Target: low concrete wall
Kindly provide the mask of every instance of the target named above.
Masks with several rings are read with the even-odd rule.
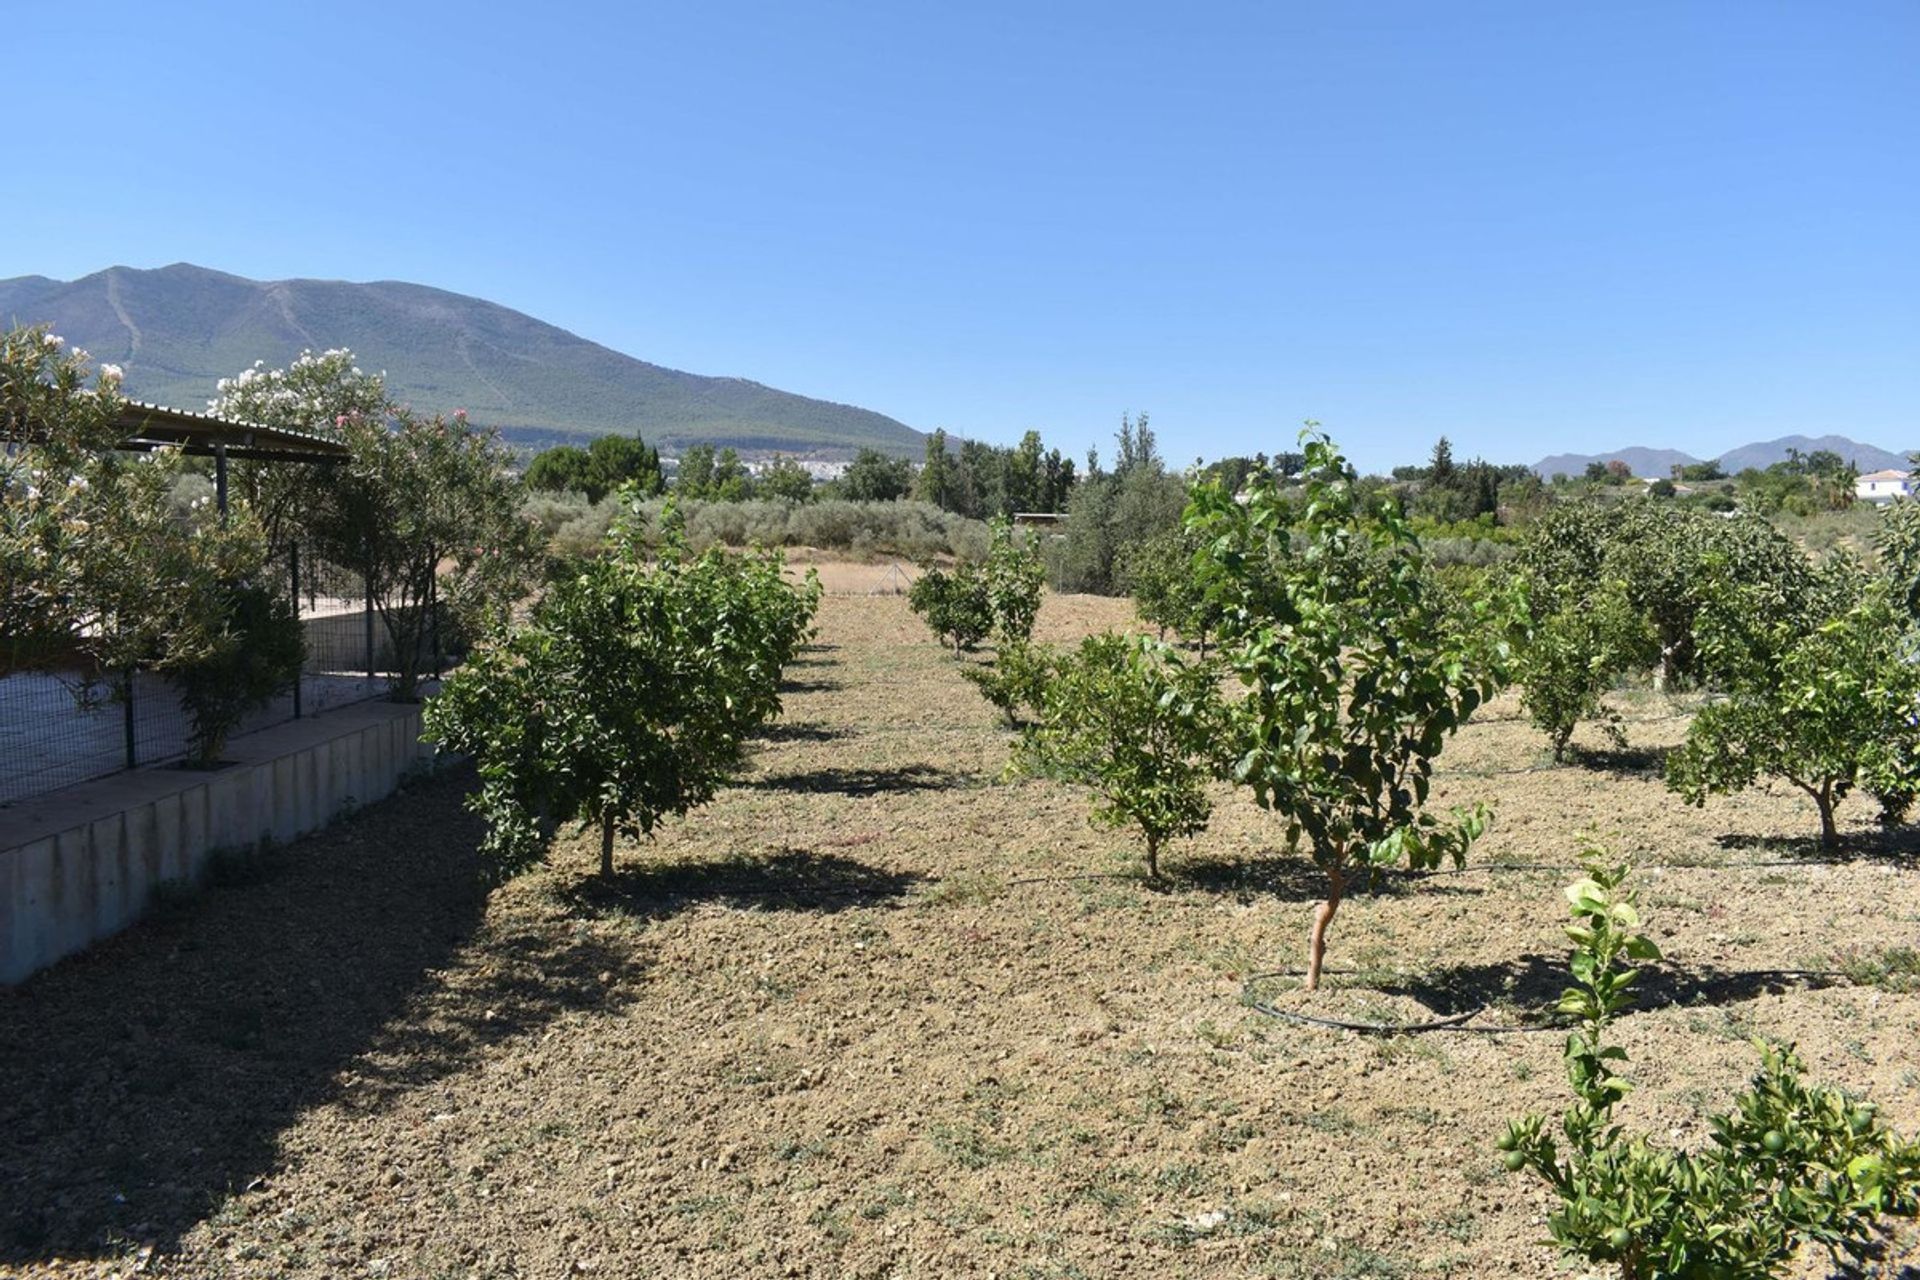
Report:
[[[212,773],[160,768],[113,775],[0,810],[0,984],[11,984],[124,928],[146,910],[156,885],[196,880],[214,850],[252,850],[265,841],[286,842],[318,829],[352,808],[386,798],[408,773],[434,760],[434,748],[421,742],[420,707],[380,702],[360,704],[234,739],[226,753],[236,763]]]

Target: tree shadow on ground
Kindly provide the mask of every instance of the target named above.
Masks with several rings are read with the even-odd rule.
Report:
[[[744,780],[738,785],[752,789],[865,796],[894,792],[908,792],[952,789],[972,785],[972,775],[956,773],[931,764],[915,763],[883,769],[826,767],[794,773],[764,775]]]
[[[779,691],[783,694],[806,693],[824,693],[841,691],[844,687],[842,682],[830,679],[797,679],[783,678],[779,686]]]
[[[1385,994],[1409,996],[1444,1017],[1491,1005],[1511,1006],[1547,1021],[1561,994],[1574,983],[1566,957],[1529,954],[1504,962],[1442,966],[1420,974],[1383,977],[1366,985]],[[1632,1010],[1646,1011],[1671,1007],[1714,1007],[1805,987],[1833,985],[1837,979],[1806,976],[1783,970],[1725,970],[1709,967],[1683,970],[1665,964],[1643,966],[1633,989]]]
[[[564,888],[559,896],[572,912],[587,917],[634,917],[652,920],[664,919],[705,903],[720,903],[745,909],[809,912],[827,914],[902,897],[924,878],[916,873],[892,871],[838,855],[802,849],[786,849],[770,855],[715,862],[684,862],[617,869],[611,881],[597,875]]]
[[[850,730],[809,722],[773,721],[756,730],[752,736],[756,740],[772,742],[816,742],[836,740],[850,736]]]
[[[1838,848],[1822,848],[1816,835],[1792,836],[1770,836],[1730,833],[1716,837],[1716,843],[1723,849],[1767,855],[1783,859],[1804,860],[1810,864],[1858,861],[1881,861],[1910,863],[1920,858],[1920,828],[1903,826],[1894,828],[1877,827],[1844,831]]]
[[[1167,888],[1191,888],[1233,896],[1245,903],[1265,899],[1293,902],[1319,902],[1326,897],[1329,888],[1326,874],[1307,856],[1265,851],[1251,858],[1215,858],[1169,859],[1164,869]],[[1347,896],[1397,896],[1408,893],[1452,895],[1484,893],[1478,886],[1433,881],[1403,872],[1381,870],[1370,876],[1361,875],[1351,878]]]
[[[1672,747],[1658,746],[1603,748],[1574,746],[1569,749],[1570,762],[1583,769],[1605,773],[1618,778],[1635,778],[1659,780],[1664,778],[1667,760],[1672,751]]]
[[[227,868],[198,893],[172,895],[136,927],[0,996],[0,1264],[121,1255],[148,1241],[163,1255],[225,1198],[276,1172],[280,1133],[316,1104],[370,1110],[456,1070],[494,1042],[532,1032],[566,1010],[609,1007],[637,965],[629,950],[612,951],[563,919],[490,932],[477,850],[481,827],[460,801],[470,776],[465,771],[420,786],[303,841]]]

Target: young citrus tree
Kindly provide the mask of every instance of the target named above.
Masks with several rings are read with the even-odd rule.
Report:
[[[1032,531],[1018,529],[1003,515],[990,521],[989,549],[981,572],[992,634],[997,647],[1024,645],[1030,642],[1039,612],[1046,574]]]
[[[1015,755],[1018,767],[1090,788],[1094,794],[1092,819],[1106,826],[1136,825],[1143,836],[1149,876],[1159,878],[1158,853],[1167,840],[1204,830],[1212,809],[1204,786],[1214,773],[1223,720],[1217,674],[1204,664],[1186,664],[1171,647],[1150,638],[1105,634],[1092,636],[1051,663],[1040,708],[1041,722],[1027,731]]]
[[[1327,933],[1354,874],[1403,862],[1417,869],[1460,860],[1485,825],[1485,810],[1457,811],[1444,822],[1426,809],[1434,764],[1448,738],[1498,685],[1509,652],[1495,598],[1456,610],[1435,581],[1418,537],[1391,503],[1364,512],[1344,459],[1324,435],[1304,433],[1303,494],[1284,498],[1270,479],[1257,478],[1241,503],[1216,485],[1198,488],[1188,512],[1188,527],[1201,539],[1221,617],[1222,656],[1247,689],[1231,710],[1231,776],[1253,790],[1257,802],[1283,816],[1328,878],[1328,895],[1314,913],[1308,948],[1308,988],[1318,987]]]
[[[1002,645],[989,663],[961,668],[961,676],[975,686],[985,700],[1001,711],[1009,728],[1018,729],[1030,720],[1037,719],[1055,669],[1055,658],[1049,647],[1028,643]]]
[[[1195,564],[1198,541],[1184,529],[1173,529],[1131,546],[1119,557],[1118,571],[1134,600],[1139,617],[1160,629],[1162,639],[1168,630],[1198,644],[1203,657],[1219,622],[1218,611]]]
[[[612,876],[614,838],[648,836],[662,819],[687,812],[710,799],[738,760],[743,736],[779,710],[780,669],[805,639],[818,589],[813,580],[798,588],[784,582],[776,554],[738,560],[718,550],[691,561],[672,543],[656,564],[640,559],[637,539],[618,534],[607,554],[584,561],[549,589],[523,626],[501,630],[475,650],[426,707],[427,732],[447,747],[475,757],[482,785],[470,804],[489,822],[484,850],[503,879],[537,861],[556,823],[576,820],[600,830],[602,876]]]
[[[1623,675],[1637,667],[1649,644],[1650,634],[1619,583],[1603,582],[1577,597],[1536,609],[1516,648],[1512,674],[1521,691],[1520,700],[1533,725],[1548,736],[1556,763],[1564,761],[1573,731],[1581,721],[1594,721],[1617,747],[1626,745],[1617,714],[1606,708],[1604,697]]]
[[[1914,1216],[1920,1209],[1920,1146],[1887,1130],[1872,1107],[1835,1090],[1803,1084],[1804,1066],[1789,1048],[1761,1044],[1762,1067],[1730,1112],[1712,1120],[1712,1145],[1696,1151],[1669,1149],[1626,1131],[1613,1114],[1631,1087],[1618,1073],[1626,1052],[1605,1042],[1610,1023],[1633,1002],[1634,962],[1659,960],[1659,950],[1643,935],[1625,869],[1591,862],[1587,877],[1569,887],[1574,984],[1563,994],[1558,1010],[1577,1020],[1564,1057],[1575,1100],[1558,1122],[1564,1151],[1537,1114],[1512,1123],[1497,1142],[1510,1172],[1529,1172],[1546,1183],[1561,1203],[1547,1219],[1550,1233],[1568,1255],[1617,1268],[1622,1280],[1763,1280],[1784,1274],[1804,1243],[1827,1248],[1836,1264],[1865,1258],[1880,1215]]]
[[[1808,795],[1819,813],[1821,846],[1831,848],[1839,843],[1835,807],[1855,788],[1863,785],[1885,798],[1911,797],[1920,786],[1920,671],[1913,633],[1877,583],[1847,606],[1810,620],[1770,614],[1746,592],[1730,590],[1703,623],[1704,646],[1730,674],[1731,693],[1703,708],[1692,722],[1685,744],[1668,758],[1667,785],[1697,806],[1709,795],[1741,791],[1765,776],[1781,778]]]
[[[938,639],[951,645],[955,655],[975,647],[992,632],[994,623],[993,607],[985,575],[976,567],[963,562],[950,572],[936,567],[928,567],[909,589],[908,602],[913,611],[921,616]]]

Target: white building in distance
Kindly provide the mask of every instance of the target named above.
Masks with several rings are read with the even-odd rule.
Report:
[[[1863,501],[1878,502],[1887,502],[1914,495],[1914,482],[1910,472],[1888,469],[1859,476],[1856,481],[1856,498]]]

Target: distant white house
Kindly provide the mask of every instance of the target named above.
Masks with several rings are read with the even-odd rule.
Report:
[[[1859,500],[1875,502],[1888,502],[1898,498],[1912,496],[1915,492],[1915,485],[1911,472],[1888,469],[1859,476],[1856,481],[1856,496]]]

